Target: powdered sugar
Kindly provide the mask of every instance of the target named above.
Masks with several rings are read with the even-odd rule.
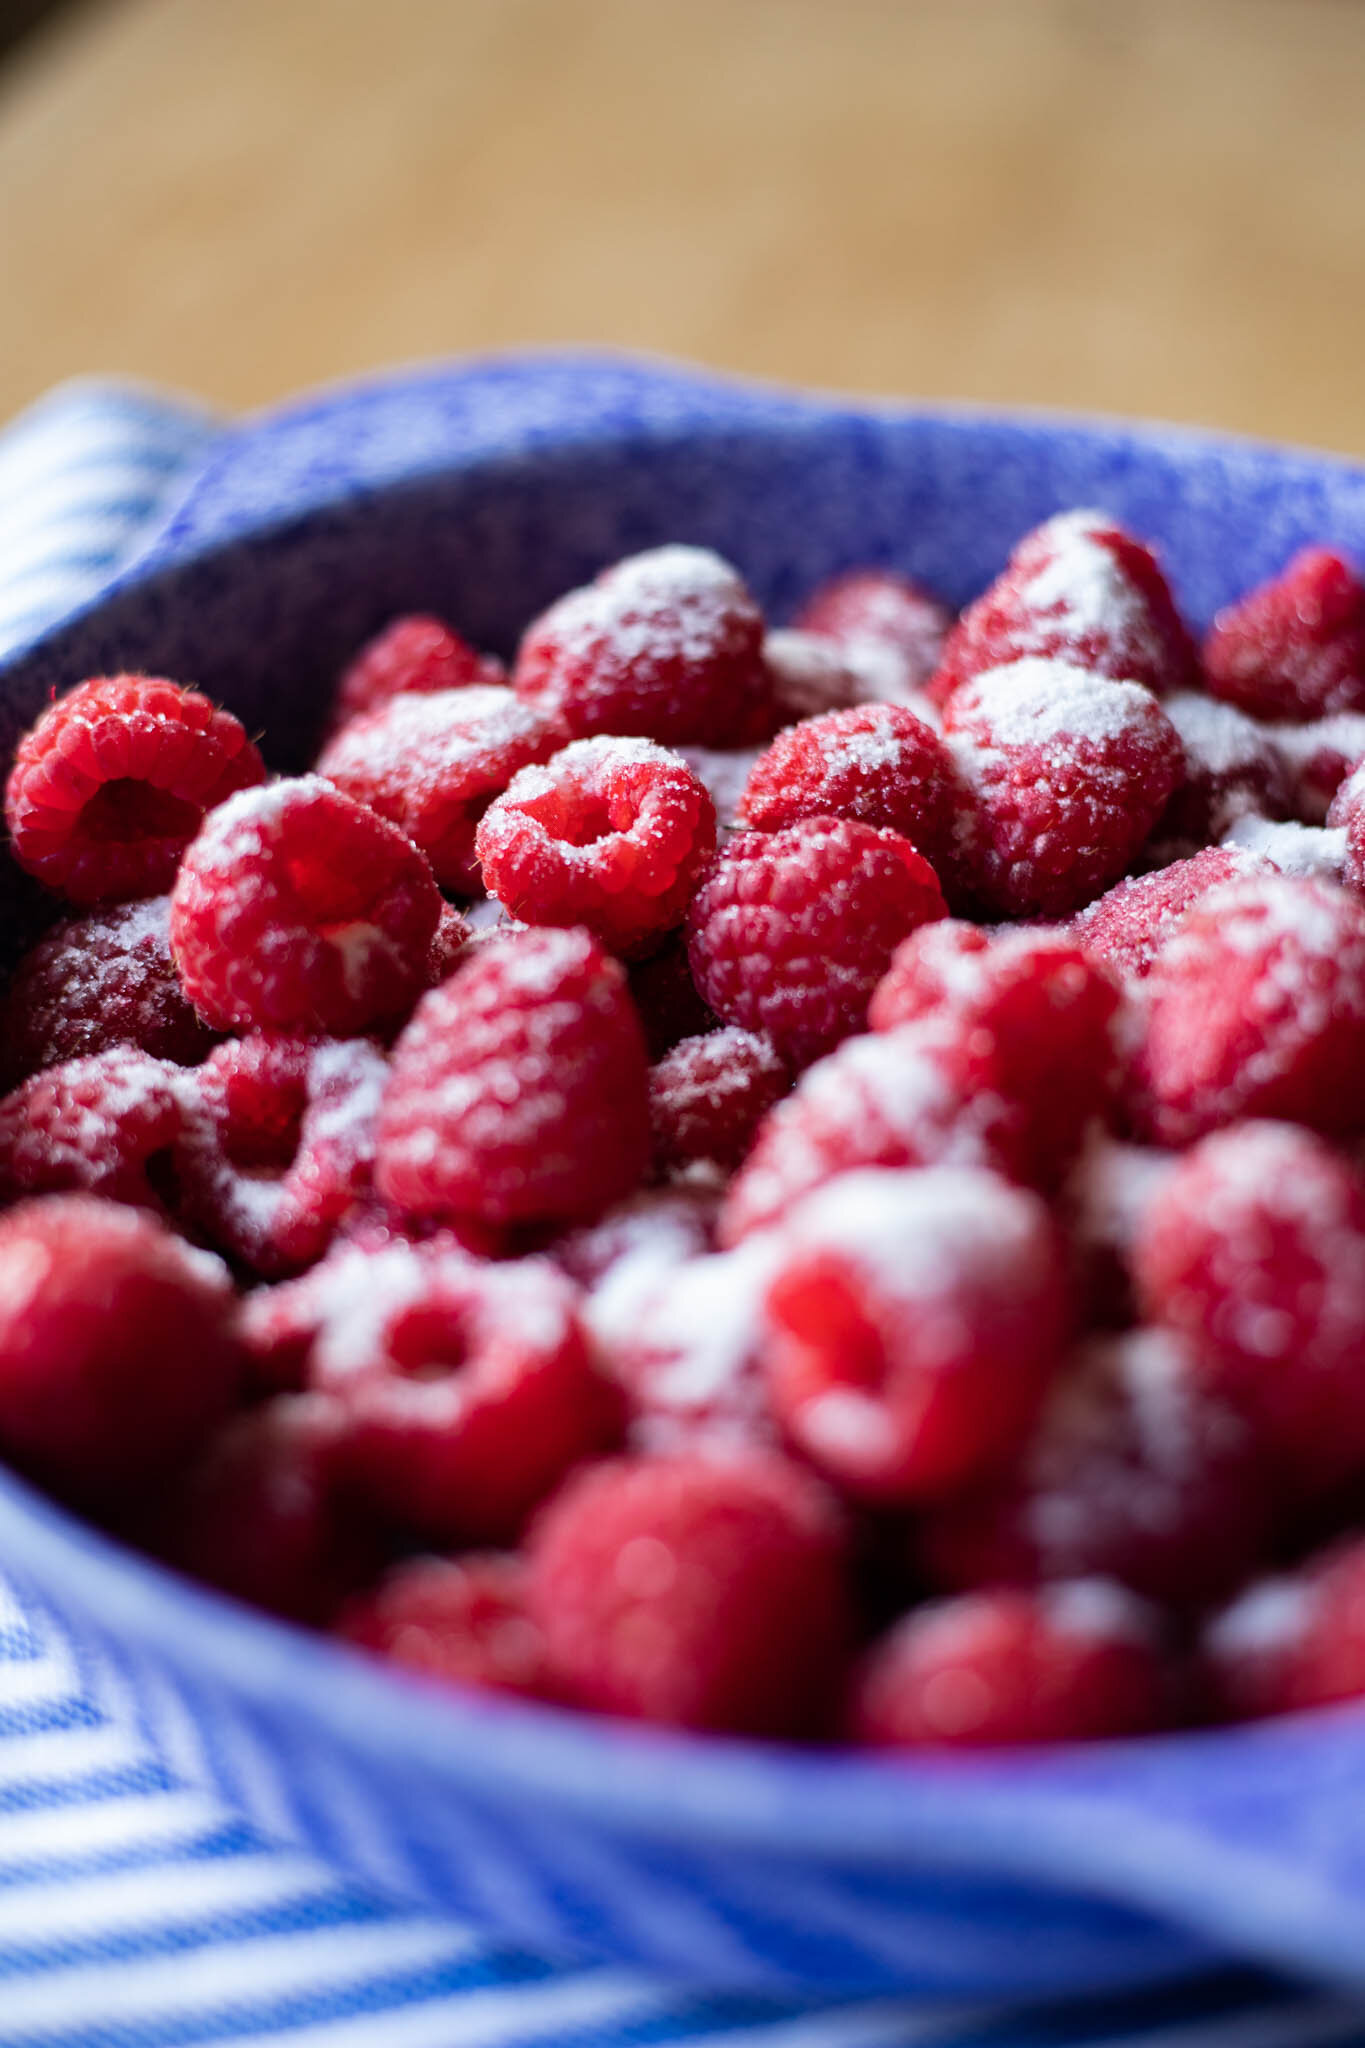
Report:
[[[1151,693],[1140,684],[1098,677],[1094,672],[1057,659],[1030,657],[979,674],[955,693],[948,719],[954,730],[968,731],[988,745],[1004,749],[1045,748],[1057,743],[1105,748],[1120,743],[1161,715]]]

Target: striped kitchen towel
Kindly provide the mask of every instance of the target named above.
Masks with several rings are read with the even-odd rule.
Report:
[[[1365,2048],[1365,2004],[1291,1987],[1249,1971],[1220,1971],[1162,1992],[1041,2007],[965,2010],[886,2000],[810,2003],[683,1992],[622,1970],[566,1965],[497,1947],[475,1931],[368,1892],[306,1855],[267,1841],[193,1785],[177,1782],[148,1742],[116,1669],[77,1658],[53,1617],[24,1600],[0,1575],[0,2048],[182,2048],[212,2043],[275,2048],[765,2048],[1109,2048]],[[202,408],[122,385],[87,382],[60,388],[0,435],[0,654],[95,594],[140,544],[193,473],[216,428]]]

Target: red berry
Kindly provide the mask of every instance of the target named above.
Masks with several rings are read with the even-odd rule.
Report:
[[[238,720],[196,692],[163,679],[137,674],[87,680],[52,704],[18,745],[4,803],[13,854],[20,867],[74,902],[115,901],[164,893],[172,882],[182,853],[199,829],[204,815],[233,793],[264,780],[264,764]]]
[[[1065,663],[1108,678],[1144,685],[1158,694],[1194,685],[1198,677],[1194,649],[1176,611],[1167,584],[1151,552],[1126,533],[1101,511],[1074,511],[1058,514],[1025,536],[1014,551],[1004,572],[964,613],[947,638],[941,666],[929,688],[941,703],[963,682],[990,669],[1036,657]]]
[[[681,921],[700,871],[715,845],[715,807],[701,782],[677,756],[647,741],[599,737],[572,743],[543,766],[523,769],[485,814],[478,829],[477,848],[486,887],[514,916],[534,925],[586,925],[612,950],[626,955],[642,952]]]
[[[1358,896],[1365,896],[1365,763],[1349,776],[1337,793],[1328,814],[1328,825],[1345,831],[1346,849],[1343,878]]]
[[[1118,975],[1138,979],[1146,976],[1155,958],[1187,912],[1212,889],[1255,871],[1253,858],[1235,848],[1209,847],[1143,876],[1122,879],[1079,913],[1070,926],[1086,953]]]
[[[315,775],[240,794],[211,815],[186,853],[172,894],[171,939],[185,991],[202,1015],[222,1029],[356,1033],[380,1019],[403,1015],[426,981],[430,952],[441,914],[441,898],[425,858],[395,827]]]
[[[975,792],[979,814],[969,855],[972,882],[988,906],[1005,915],[1064,916],[1082,906],[1122,873],[1135,857],[1180,781],[1183,757],[1179,738],[1150,692],[1136,683],[1113,681],[1060,661],[1030,659],[981,674],[956,691],[945,712],[945,731],[953,738],[959,767]]]
[[[1168,1331],[1145,1329],[1086,1347],[1059,1381],[1014,1470],[934,1509],[923,1523],[919,1552],[934,1583],[952,1589],[1095,1576],[1116,1579],[1147,1598],[1176,1609],[1204,1607],[1244,1582],[1269,1549],[1271,1510],[1255,1435],[1234,1411],[1208,1393],[1181,1340]]]
[[[585,1289],[594,1290],[625,1260],[653,1271],[669,1270],[712,1249],[716,1202],[714,1189],[694,1184],[644,1188],[602,1216],[596,1223],[560,1237],[552,1253],[563,1269]]]
[[[610,1443],[617,1412],[609,1390],[595,1372],[577,1315],[577,1290],[548,1260],[484,1264],[447,1251],[397,1246],[368,1260],[368,1274],[352,1273],[344,1304],[339,1296],[312,1347],[309,1383],[336,1398],[343,1411],[342,1463],[348,1484],[378,1513],[439,1541],[502,1541],[515,1536],[526,1516],[574,1463]]]
[[[1275,750],[1290,791],[1289,815],[1313,825],[1325,822],[1338,790],[1365,756],[1365,712],[1349,712],[1294,725],[1275,725],[1261,728],[1267,743]]]
[[[1131,1595],[1103,1580],[1085,1579],[1027,1591],[990,1590],[936,1602],[912,1612],[870,1651],[856,1679],[851,1710],[852,1733],[863,1743],[904,1748],[1034,1744],[1138,1735],[1160,1727],[1166,1717],[1165,1684],[1153,1616]]]
[[[696,989],[687,955],[685,935],[680,931],[668,935],[659,951],[629,966],[629,991],[637,1009],[651,1061],[657,1061],[685,1039],[714,1032],[719,1022]]]
[[[1365,907],[1344,891],[1325,883],[1270,874],[1223,886],[1202,896],[1154,960],[1144,985],[1145,1034],[1137,1057],[1133,1111],[1142,1132],[1177,1146],[1242,1116],[1284,1117],[1329,1132],[1353,1130],[1365,1122],[1365,1067],[1359,1055],[1365,1016]]]
[[[470,686],[503,684],[506,676],[502,664],[492,657],[477,653],[463,638],[437,618],[423,613],[397,616],[361,648],[343,672],[337,686],[334,723],[339,726],[349,720],[378,709],[400,695],[445,692]]]
[[[569,1699],[596,1710],[681,1727],[776,1737],[809,1735],[825,1725],[845,1661],[849,1629],[840,1522],[817,1484],[798,1468],[774,1457],[718,1458],[682,1453],[672,1457],[628,1458],[596,1466],[571,1481],[536,1521],[529,1550],[531,1612],[542,1628],[554,1679]]]
[[[170,953],[168,898],[162,896],[61,921],[19,961],[0,1022],[4,1067],[16,1081],[44,1068],[125,1045],[188,1067],[200,1062],[216,1041],[185,999]]]
[[[708,550],[670,545],[631,557],[604,571],[594,583],[564,596],[528,628],[517,657],[513,680],[519,693],[561,716],[575,736],[609,734],[646,737],[668,745],[739,746],[765,736],[774,723],[770,681],[762,660],[763,621],[758,608],[736,572]]]
[[[727,1022],[768,1034],[780,1053],[798,1065],[806,1064],[863,1026],[869,997],[899,941],[918,926],[946,913],[934,870],[900,834],[852,821],[814,816],[775,833],[744,832],[735,836],[701,882],[688,914],[689,955],[696,984],[708,1004]]]
[[[1209,1622],[1200,1644],[1200,1673],[1205,1701],[1219,1720],[1244,1720],[1354,1700],[1365,1694],[1365,1540],[1354,1534],[1337,1542],[1292,1573],[1254,1583]]]
[[[863,1171],[836,1178],[788,1214],[781,1230],[781,1262],[768,1290],[765,1362],[774,1409],[795,1445],[845,1490],[870,1502],[906,1503],[940,1496],[1005,1458],[1036,1414],[1066,1338],[1069,1312],[1059,1244],[1041,1200],[985,1171],[939,1168],[916,1172]]]
[[[649,1100],[655,1168],[663,1172],[706,1162],[726,1171],[736,1168],[748,1150],[760,1120],[789,1087],[789,1070],[766,1037],[733,1026],[701,1036],[683,1040],[649,1071]]]
[[[1365,710],[1365,586],[1341,554],[1320,546],[1301,550],[1278,577],[1254,589],[1216,616],[1203,647],[1208,690],[1256,715],[1295,722],[1338,712]]]
[[[904,702],[927,682],[939,666],[944,641],[952,623],[952,615],[929,591],[913,580],[882,569],[856,569],[836,577],[818,587],[799,612],[795,625],[807,634],[829,639],[864,672],[872,686],[862,694]]]
[[[407,1215],[440,1219],[475,1217],[496,1225],[544,1220],[588,1220],[625,1194],[643,1177],[649,1150],[647,1071],[643,1042],[621,969],[586,931],[535,930],[489,940],[442,985],[424,998],[393,1049],[391,1076],[381,1112],[376,1177],[379,1192]]]
[[[0,1201],[22,1196],[80,1191],[159,1210],[161,1197],[148,1172],[166,1160],[182,1126],[181,1070],[130,1047],[119,1047],[42,1071],[0,1100]]]
[[[541,1633],[527,1611],[525,1566],[518,1556],[489,1553],[450,1558],[414,1557],[395,1565],[375,1589],[350,1601],[341,1615],[335,1631],[350,1643],[423,1675],[443,1682],[533,1696],[544,1695],[550,1688]]]
[[[843,649],[834,640],[802,630],[769,631],[763,642],[763,658],[770,679],[777,724],[792,722],[855,706],[869,700],[917,701],[917,692],[896,690],[903,666],[894,654],[887,660],[878,649],[866,663]]]
[[[960,783],[955,763],[938,735],[908,708],[893,704],[868,704],[811,718],[781,733],[760,756],[749,777],[740,806],[741,823],[766,831],[777,831],[811,816],[838,816],[897,831],[938,868],[952,855]]]
[[[1248,1123],[1206,1138],[1188,1153],[1150,1204],[1134,1250],[1138,1292],[1147,1316],[1174,1329],[1186,1340],[1204,1383],[1252,1419],[1277,1465],[1306,1493],[1365,1468],[1365,1182],[1320,1139],[1288,1124]]]
[[[382,1053],[367,1041],[315,1041],[252,1036],[220,1046],[182,1089],[186,1112],[174,1159],[182,1213],[218,1249],[258,1273],[275,1276],[305,1267],[321,1255],[338,1225],[368,1187],[373,1160],[375,1122],[388,1068]]]
[[[1087,1312],[1083,1320],[1095,1328],[1125,1330],[1138,1320],[1131,1284],[1132,1253],[1139,1229],[1155,1194],[1176,1167],[1176,1155],[1155,1148],[1120,1142],[1096,1133],[1081,1153],[1061,1192],[1061,1219],[1069,1236],[1077,1282]]]
[[[424,852],[441,887],[469,895],[482,887],[473,843],[480,816],[520,769],[548,758],[564,741],[563,729],[508,689],[476,686],[432,694],[404,694],[344,726],[321,752],[316,771],[348,795],[389,819]]]
[[[722,1211],[720,1237],[727,1245],[778,1220],[801,1197],[838,1175],[860,1167],[912,1167],[938,1164],[1011,1167],[1020,1151],[1019,1112],[999,1092],[991,1048],[979,1057],[958,1029],[936,1021],[891,1032],[854,1037],[803,1074],[792,1094],[776,1105],[761,1125],[753,1149],[732,1184]]]
[[[1248,812],[1272,819],[1290,816],[1289,780],[1272,735],[1234,707],[1200,692],[1182,692],[1165,699],[1161,707],[1178,734],[1183,754],[1183,777],[1154,828],[1154,837],[1165,844],[1188,844],[1193,851],[1220,839]]]
[[[0,1446],[7,1458],[63,1495],[103,1505],[168,1477],[228,1413],[237,1390],[242,1361],[230,1330],[232,1292],[226,1271],[211,1255],[193,1250],[145,1213],[82,1195],[22,1203],[0,1219]]]

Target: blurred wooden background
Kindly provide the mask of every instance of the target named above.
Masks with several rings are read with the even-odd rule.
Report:
[[[515,0],[102,0],[31,36],[0,76],[0,417],[70,372],[116,369],[170,382],[236,408],[391,360],[533,342],[584,340],[667,352],[754,373],[830,386],[1164,415],[1365,452],[1365,8],[1355,0]]]

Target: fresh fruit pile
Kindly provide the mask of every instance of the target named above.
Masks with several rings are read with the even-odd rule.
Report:
[[[857,569],[816,591],[793,627],[770,632],[737,571],[702,549],[672,545],[620,562],[531,622],[510,672],[433,617],[398,618],[340,676],[313,774],[273,779],[240,722],[182,683],[138,674],[90,679],[51,704],[19,747],[5,797],[12,857],[66,906],[11,977],[0,1043],[0,1455],[120,1536],[218,1587],[437,1679],[699,1730],[901,1747],[1121,1736],[1365,1695],[1365,587],[1340,555],[1313,547],[1190,639],[1152,552],[1102,513],[1064,512],[1022,539],[997,581],[956,620],[929,592],[885,570]]]

